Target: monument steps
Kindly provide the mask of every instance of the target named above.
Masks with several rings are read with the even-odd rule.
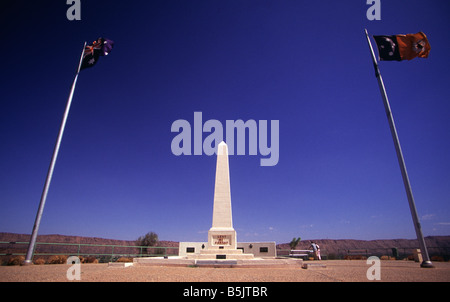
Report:
[[[193,267],[206,267],[229,268],[255,268],[274,267],[272,268],[291,266],[301,268],[303,263],[303,259],[277,258],[264,258],[242,259],[190,259],[178,257],[170,257],[166,258],[160,257],[142,257],[140,258],[134,258],[133,263],[134,266],[170,266]]]
[[[237,254],[232,253],[226,252],[228,253],[223,253],[217,252],[219,253],[208,253],[202,254],[204,253],[190,255],[187,259],[195,259],[212,260],[217,259],[215,260],[220,260],[224,259],[228,260],[249,259],[253,259],[255,255],[251,254],[241,254],[243,253]]]

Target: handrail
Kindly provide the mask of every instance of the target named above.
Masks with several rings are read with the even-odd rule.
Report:
[[[177,250],[178,247],[147,246],[127,245],[101,244],[77,243],[48,242],[36,242],[36,249],[38,245],[63,246],[78,246],[78,249],[76,253],[72,252],[57,252],[39,253],[35,253],[34,256],[41,256],[64,255],[74,255],[81,256],[79,255],[98,256],[111,256],[111,262],[115,256],[124,256],[124,255],[141,257],[148,256],[168,256],[167,250]],[[81,247],[100,247],[111,248],[111,253],[98,253],[80,252]],[[128,253],[114,252],[114,248],[134,248],[139,249],[139,253]],[[20,241],[0,241],[0,244],[9,244],[28,245],[30,242]],[[151,254],[147,253],[143,253],[143,249],[158,249],[159,251],[163,250],[163,253],[157,253]],[[0,253],[0,256],[24,255],[27,253]],[[7,250],[7,247],[2,248]]]

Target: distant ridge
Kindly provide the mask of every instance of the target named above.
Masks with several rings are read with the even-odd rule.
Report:
[[[34,259],[42,258],[46,258],[50,255],[82,255],[84,256],[93,255],[97,258],[112,259],[112,254],[117,257],[123,256],[128,257],[134,257],[142,253],[157,254],[163,254],[164,252],[171,255],[178,255],[177,249],[165,249],[151,248],[147,249],[137,248],[135,240],[125,240],[109,239],[94,237],[72,236],[54,234],[49,235],[38,235],[37,240],[38,243],[62,243],[62,245],[46,245],[38,244],[35,253]],[[28,246],[27,244],[17,244],[17,242],[28,242],[31,236],[27,234],[21,234],[0,232],[0,241],[8,243],[0,244],[0,253],[6,256],[0,256],[2,258],[8,259],[13,255],[25,254]],[[160,241],[157,247],[178,247],[178,242],[168,241]],[[48,254],[47,256],[37,254]]]
[[[409,250],[414,249],[418,249],[419,245],[417,239],[389,239],[367,240],[343,239],[334,240],[332,239],[312,239],[310,240],[302,240],[295,249],[309,249],[310,243],[312,241],[316,242],[322,250],[326,250],[327,253],[336,255],[345,251],[366,249],[372,252],[376,251],[380,253],[384,251],[390,256],[393,248]],[[450,236],[427,236],[425,240],[430,255],[437,254],[443,254],[450,255]],[[290,248],[288,243],[276,245],[278,249],[288,249]]]
[[[134,240],[127,240],[109,239],[94,237],[75,236],[69,235],[52,234],[48,235],[38,235],[37,242],[60,243],[76,243],[87,244],[110,245],[115,245],[132,246],[136,245]],[[13,242],[28,242],[30,238],[30,234],[21,234],[4,232],[0,232],[0,241]],[[164,247],[178,247],[178,242],[170,241],[161,241],[159,246]]]
[[[309,249],[310,241],[314,241],[320,245],[322,251],[329,255],[332,254],[338,254],[348,250],[357,250],[366,249],[370,251],[376,251],[385,252],[391,255],[391,248],[405,249],[403,250],[418,248],[418,242],[414,239],[389,239],[367,240],[343,239],[313,239],[309,240],[301,240],[295,249],[305,250]],[[99,245],[111,245],[132,246],[136,245],[134,240],[127,240],[109,239],[94,237],[73,236],[54,234],[50,235],[38,235],[37,242],[60,243],[92,244]],[[427,236],[425,239],[430,255],[437,254],[441,254],[450,255],[450,236]],[[30,235],[26,234],[18,234],[14,233],[0,232],[0,241],[7,242],[25,242],[29,241]],[[164,241],[159,242],[158,247],[178,247],[180,242],[172,241]],[[290,250],[289,243],[277,244],[277,250]],[[104,248],[101,252],[102,247],[98,247],[98,253],[109,250]],[[14,244],[3,244],[0,248],[6,245],[9,247]]]

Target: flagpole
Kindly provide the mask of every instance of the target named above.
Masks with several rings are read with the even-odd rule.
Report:
[[[71,105],[76,84],[79,72],[80,72],[82,62],[86,45],[85,41],[76,74],[73,81],[63,117],[51,160],[47,175],[38,210],[32,232],[26,256],[25,260],[22,265],[31,265],[34,253],[38,231],[40,224],[51,181],[54,169],[60,146],[66,123]]]
[[[422,253],[423,261],[420,267],[433,267],[432,263],[430,260],[421,228],[415,204],[409,179],[399,140],[390,106],[383,81],[382,77],[379,70],[377,62],[367,30],[365,28],[365,32],[367,40],[371,53],[376,76],[383,101],[391,132],[393,139],[402,176],[411,213],[417,238],[418,240],[420,249]]]

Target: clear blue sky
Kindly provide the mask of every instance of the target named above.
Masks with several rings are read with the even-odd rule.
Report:
[[[90,42],[101,36],[114,40],[115,46],[110,55],[101,58],[97,66],[81,71],[49,194],[39,234],[62,234],[134,240],[149,231],[155,231],[161,240],[204,241],[211,226],[216,158],[208,155],[176,156],[171,153],[171,143],[176,134],[171,132],[171,123],[183,118],[193,124],[194,112],[202,112],[203,120],[216,119],[225,125],[226,120],[280,120],[279,163],[271,167],[260,167],[260,155],[234,155],[229,158],[234,225],[240,241],[264,241],[289,242],[294,236],[306,239],[357,239],[416,238],[393,144],[364,33],[364,27],[372,34],[400,34],[426,32],[432,48],[429,58],[398,62],[381,62],[380,66],[399,134],[424,235],[450,235],[450,151],[449,52],[450,4],[446,1],[381,1],[381,22],[366,19],[366,0],[350,1],[224,1],[188,0],[178,1],[81,1],[81,21],[67,21],[67,1],[18,1],[2,2],[0,10],[2,48],[0,130],[0,232],[31,233],[49,163],[67,98],[84,41]]]

